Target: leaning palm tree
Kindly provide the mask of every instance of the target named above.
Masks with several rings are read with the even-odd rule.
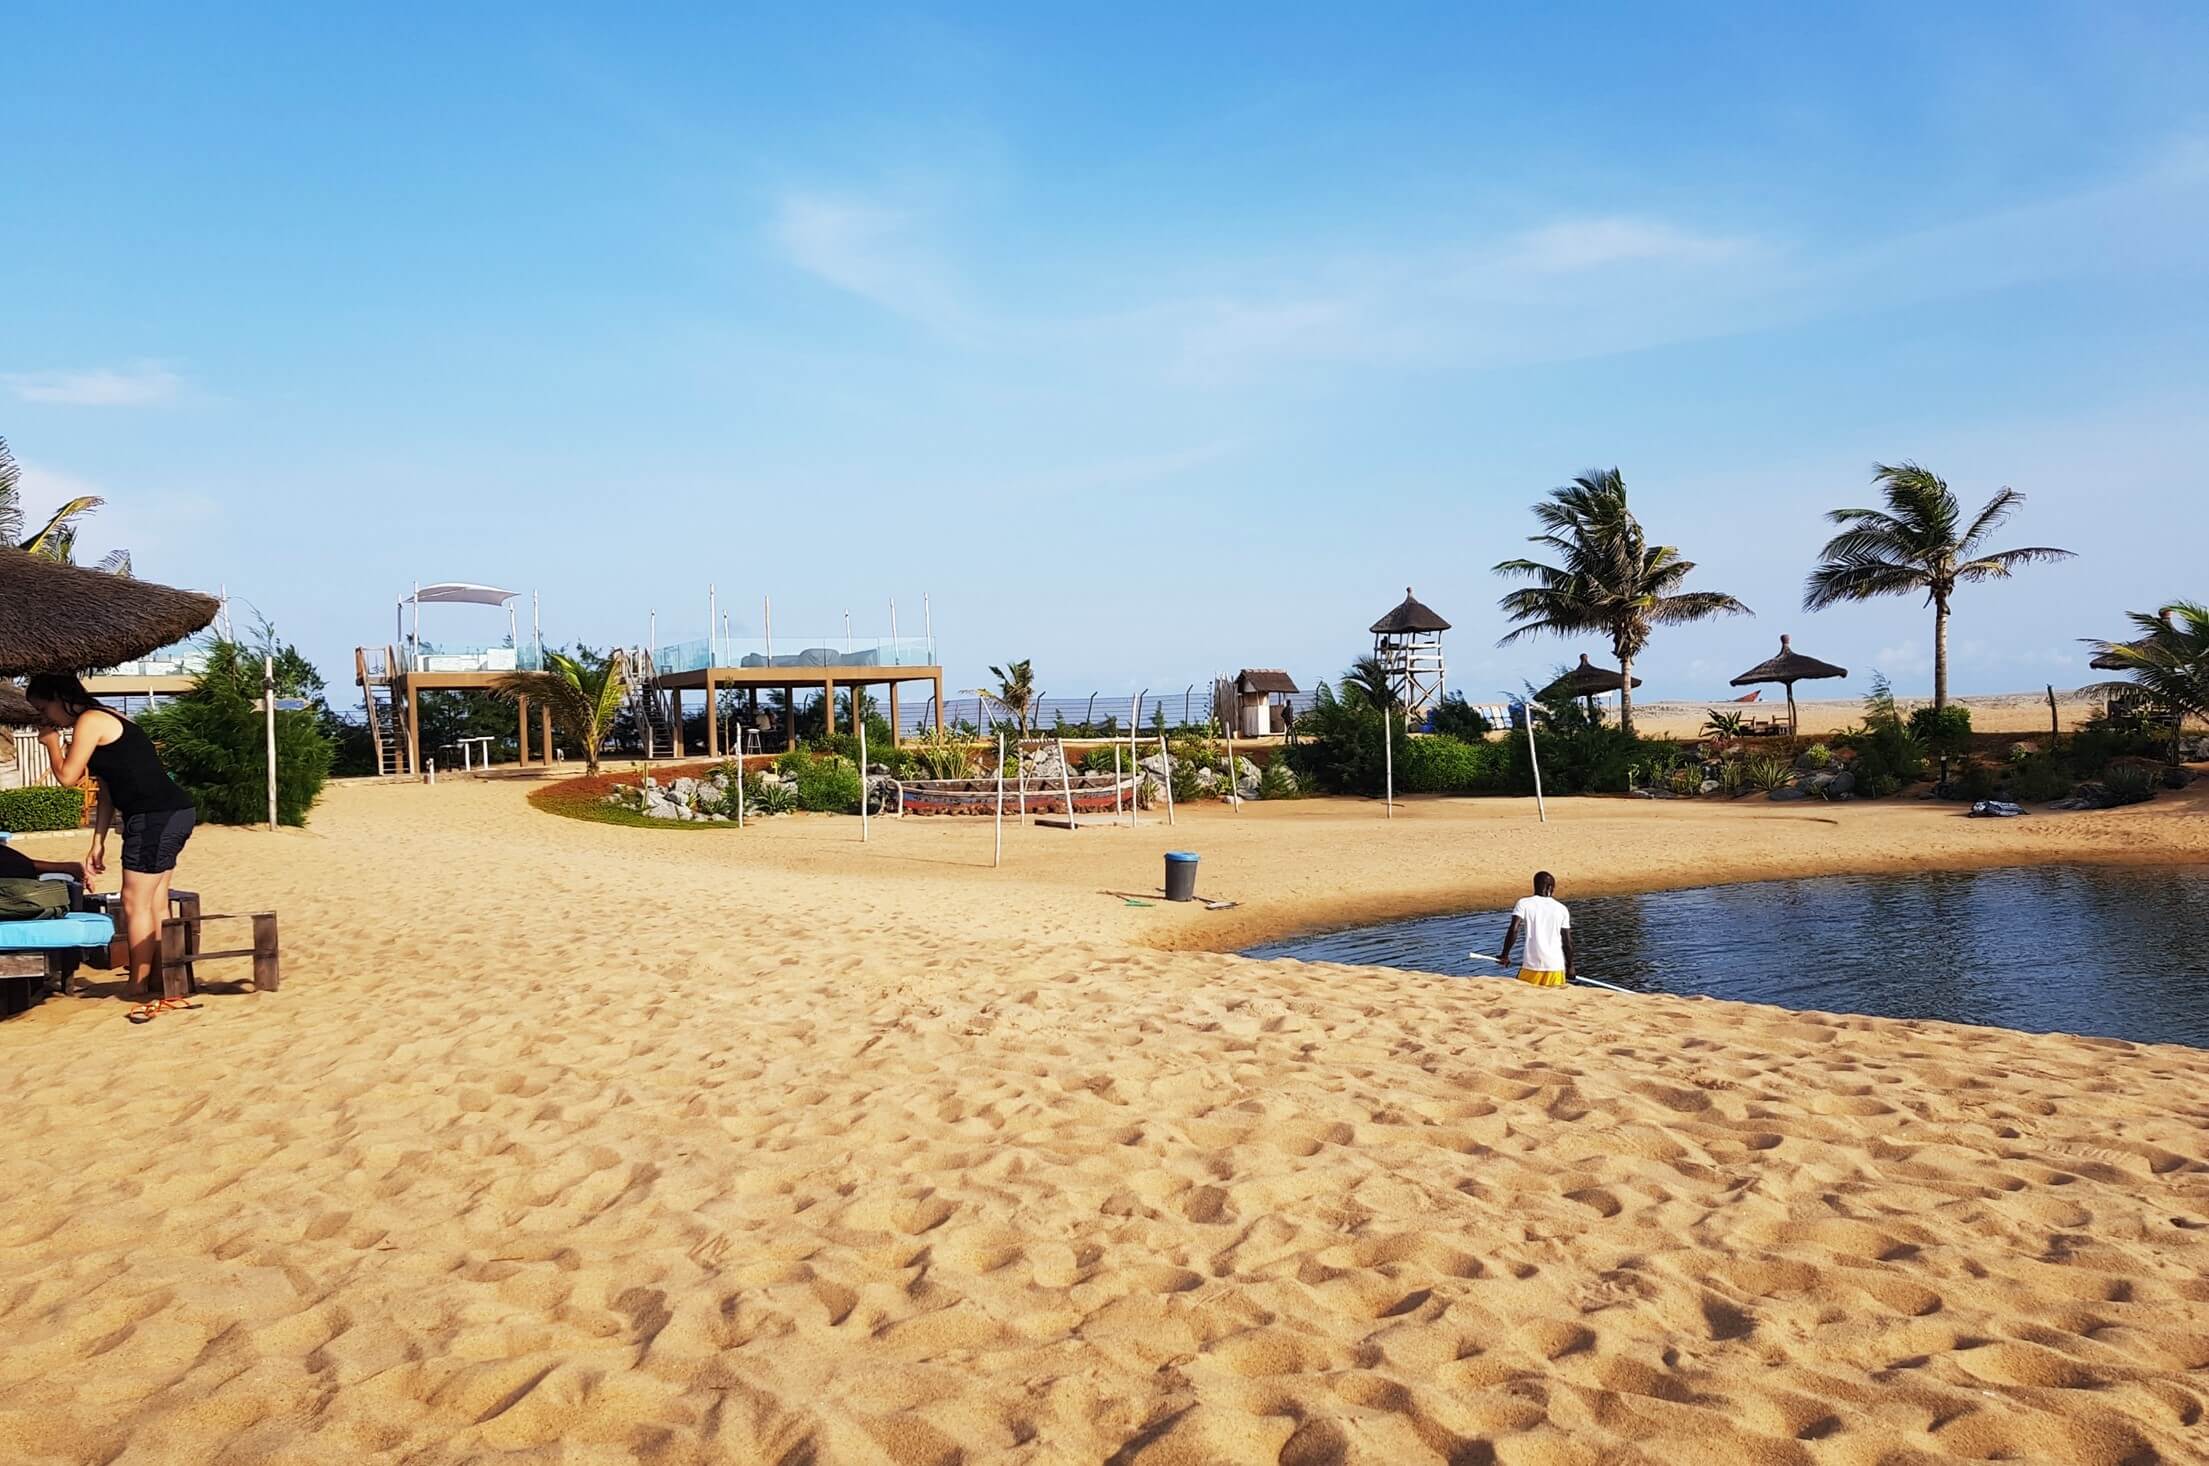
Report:
[[[2174,757],[2185,717],[2209,719],[2209,604],[2183,601],[2166,606],[2159,613],[2129,613],[2140,636],[2128,642],[2087,641],[2096,650],[2095,664],[2125,672],[2129,680],[2096,683],[2083,691],[2105,697],[2124,692],[2139,694],[2171,716],[2174,733]]]
[[[598,773],[600,749],[629,688],[623,659],[615,654],[598,655],[581,646],[574,656],[558,652],[546,652],[542,671],[519,671],[502,675],[492,686],[494,694],[511,702],[523,697],[539,700],[549,709],[553,722],[584,750],[588,775]]]
[[[1035,699],[1035,677],[1030,659],[1021,659],[1000,667],[993,664],[989,669],[998,684],[995,688],[976,688],[973,693],[988,703],[993,703],[1016,723],[1019,738],[1024,741],[1028,738]]]
[[[1498,642],[1501,646],[1535,634],[1608,636],[1622,676],[1620,723],[1625,732],[1633,732],[1633,664],[1656,626],[1686,624],[1728,614],[1752,614],[1744,604],[1724,592],[1682,590],[1681,586],[1696,567],[1673,546],[1649,546],[1645,531],[1629,507],[1623,476],[1616,470],[1586,472],[1533,507],[1543,532],[1529,541],[1553,551],[1559,563],[1514,558],[1497,564],[1496,573],[1534,582],[1501,598],[1500,607],[1518,623]]]
[[[1341,679],[1341,693],[1345,701],[1364,704],[1386,712],[1396,710],[1402,701],[1393,679],[1384,663],[1377,656],[1367,655],[1357,659]]]
[[[81,520],[103,505],[104,499],[89,495],[77,496],[65,502],[37,531],[25,535],[26,518],[21,499],[21,469],[4,439],[0,437],[0,543],[7,543],[27,553],[73,564],[77,533]],[[103,557],[95,568],[124,575],[131,575],[131,562],[128,550],[116,550]]]
[[[1875,464],[1873,478],[1886,499],[1887,509],[1852,508],[1830,511],[1828,520],[1845,527],[1824,546],[1819,565],[1807,579],[1803,605],[1808,611],[1884,596],[1922,592],[1934,610],[1934,708],[1947,707],[1947,636],[1952,597],[1959,584],[2009,578],[2017,566],[2072,558],[2073,552],[2043,545],[1991,552],[1982,550],[1985,539],[2025,501],[2025,495],[2005,486],[1964,526],[1959,502],[1942,478],[1908,461],[1895,465]]]

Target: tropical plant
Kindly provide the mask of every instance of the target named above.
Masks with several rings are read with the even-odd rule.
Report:
[[[1742,738],[1746,715],[1740,712],[1708,709],[1703,731],[1708,735],[1721,740],[1732,740]]]
[[[949,780],[969,777],[973,769],[974,753],[969,745],[947,730],[929,727],[904,743],[901,750],[909,767],[921,778]]]
[[[193,689],[139,719],[172,777],[192,796],[199,818],[215,824],[256,824],[267,818],[267,716],[259,706],[262,690],[261,653],[220,638],[207,646],[204,666]],[[301,826],[328,780],[334,748],[315,711],[279,709],[274,715],[278,822]]]
[[[1800,758],[1803,765],[1811,770],[1822,770],[1828,768],[1833,760],[1831,749],[1823,742],[1814,742],[1803,750]]]
[[[83,495],[66,500],[37,530],[25,535],[26,516],[21,499],[21,468],[4,439],[0,437],[0,543],[11,543],[18,551],[73,564],[76,539],[82,520],[105,503],[99,496]],[[96,569],[128,576],[131,572],[131,558],[128,549],[112,550],[98,562]]]
[[[1518,622],[1498,645],[1540,633],[1567,636],[1597,633],[1608,636],[1625,683],[1621,690],[1620,727],[1632,733],[1632,665],[1657,626],[1692,623],[1725,614],[1748,614],[1748,608],[1729,594],[1681,589],[1694,567],[1674,546],[1650,545],[1642,525],[1630,510],[1623,476],[1616,470],[1586,472],[1533,508],[1543,532],[1529,539],[1556,554],[1558,564],[1520,558],[1498,563],[1496,573],[1533,582],[1500,598],[1501,608]]]
[[[797,773],[795,795],[798,806],[808,811],[851,814],[858,813],[864,785],[855,763],[841,757],[809,759]]]
[[[2159,779],[2151,769],[2138,764],[2118,764],[2106,769],[2100,782],[2109,805],[2124,805],[2146,801],[2154,796]]]
[[[1913,709],[1907,721],[1907,728],[1939,762],[1939,783],[1947,784],[1949,761],[1968,751],[1971,732],[1971,717],[1969,709],[1961,706],[1923,706]]]
[[[1378,656],[1368,655],[1356,659],[1340,681],[1340,694],[1343,699],[1369,707],[1392,712],[1401,708],[1401,701],[1395,681]]]
[[[1746,763],[1738,758],[1722,759],[1718,766],[1717,777],[1722,793],[1729,797],[1736,797],[1748,787]]]
[[[1807,579],[1803,605],[1810,610],[1893,595],[1922,592],[1934,610],[1934,707],[1946,709],[1948,701],[1948,627],[1953,594],[1961,584],[2009,578],[2018,566],[2071,558],[2073,552],[2043,545],[1989,552],[1983,548],[1987,537],[2024,503],[2024,494],[2002,487],[1966,525],[1957,498],[1942,479],[1916,463],[1875,464],[1873,478],[1886,499],[1887,509],[1848,508],[1829,511],[1828,521],[1844,527],[1823,548],[1820,562]]]
[[[746,775],[744,789],[748,815],[777,815],[791,812],[799,806],[795,788],[779,778],[769,780],[762,773],[754,772]]]
[[[555,725],[583,750],[588,775],[598,773],[600,750],[629,689],[623,658],[612,652],[601,655],[579,645],[573,655],[554,651],[545,652],[543,670],[505,673],[492,685],[494,694],[511,702],[527,696],[549,709]]]
[[[2132,612],[2130,618],[2142,635],[2130,642],[2090,641],[2100,659],[2118,663],[2129,680],[2098,683],[2084,690],[2104,697],[2123,692],[2138,693],[2170,714],[2174,734],[2172,750],[2175,761],[2178,733],[2185,717],[2209,718],[2209,604],[2180,600],[2153,614]]]
[[[997,680],[996,688],[978,688],[973,690],[975,695],[1000,708],[1016,725],[1019,737],[1024,741],[1030,733],[1030,721],[1036,698],[1035,676],[1030,659],[1022,659],[1003,666],[991,665],[989,671]]]
[[[1694,764],[1687,764],[1673,770],[1667,782],[1672,794],[1683,796],[1695,796],[1700,794],[1704,776],[1702,769]]]
[[[1743,777],[1749,787],[1761,791],[1772,791],[1788,785],[1793,780],[1793,770],[1788,761],[1775,755],[1764,754],[1743,761]]]

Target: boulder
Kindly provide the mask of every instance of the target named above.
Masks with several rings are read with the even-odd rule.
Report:
[[[1769,800],[1777,802],[1798,801],[1806,798],[1806,790],[1795,786],[1783,786],[1769,791],[1767,796]]]
[[[1707,795],[1719,792],[1722,786],[1717,779],[1705,777],[1700,783],[1698,792],[1703,795]]]
[[[666,802],[656,802],[648,805],[642,812],[647,818],[666,820],[682,820],[686,813],[677,805]]]

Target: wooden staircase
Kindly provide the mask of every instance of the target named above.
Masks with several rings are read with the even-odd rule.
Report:
[[[408,765],[402,705],[390,670],[396,665],[395,648],[383,648],[380,664],[371,654],[370,649],[356,648],[356,673],[363,695],[377,773],[384,777],[398,777],[412,772]]]
[[[639,735],[645,759],[672,758],[674,754],[674,734],[670,701],[667,694],[652,687],[649,680],[656,674],[648,651],[630,648],[626,653],[628,678]]]

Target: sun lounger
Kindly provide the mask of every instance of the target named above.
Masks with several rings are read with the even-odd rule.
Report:
[[[64,991],[85,951],[106,949],[113,937],[114,925],[108,916],[86,912],[72,912],[52,919],[0,922],[0,1015],[14,1014],[28,1008],[56,986]]]

